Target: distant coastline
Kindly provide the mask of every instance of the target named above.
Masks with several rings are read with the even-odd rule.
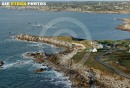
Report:
[[[116,29],[122,30],[125,31],[130,31],[130,18],[126,18],[121,20],[124,22],[123,24],[118,26]]]
[[[0,8],[13,9],[22,11],[20,10],[32,10],[45,11],[58,12],[66,11],[71,12],[76,12],[89,13],[94,13],[107,14],[130,14],[130,11],[126,10],[115,10],[111,11],[107,10],[93,11],[94,10],[91,11],[87,10],[73,9],[72,8],[62,9],[57,8],[53,9],[49,9],[45,7],[46,8],[35,7],[37,6],[34,7],[33,5],[32,7],[28,6],[24,7],[23,5],[22,7],[16,6],[0,6]]]

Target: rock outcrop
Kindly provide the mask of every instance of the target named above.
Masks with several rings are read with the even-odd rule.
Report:
[[[129,18],[127,19],[123,19],[124,23],[124,24],[118,26],[116,29],[127,31],[130,31],[130,19]]]
[[[41,68],[37,69],[33,71],[38,73],[40,72],[47,71],[45,69]]]
[[[1,68],[4,64],[4,62],[2,61],[0,61],[0,66]]]
[[[58,46],[70,48],[72,47],[72,44],[68,42],[63,41],[54,39],[54,38],[49,37],[35,36],[23,34],[22,34],[15,36],[15,39],[28,41],[39,42],[43,42],[48,44],[52,44],[56,46]]]

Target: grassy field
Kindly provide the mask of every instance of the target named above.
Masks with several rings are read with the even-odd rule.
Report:
[[[97,69],[103,72],[104,74],[108,74],[108,73],[112,75],[113,73],[111,70],[103,65],[96,61],[96,57],[102,53],[104,52],[99,52],[97,53],[91,53],[88,58],[84,65],[89,66],[87,67]],[[78,63],[84,56],[86,53],[90,54],[86,51],[88,50],[83,50],[85,51],[80,52],[73,57],[74,63]]]
[[[115,45],[116,43],[116,48],[118,49],[122,49],[115,52],[112,53],[112,54],[104,56],[103,59],[104,61],[110,63],[108,62],[112,63],[111,62],[113,63],[114,61],[114,65],[112,66],[116,67],[115,64],[116,66],[115,62],[118,61],[120,65],[123,65],[120,67],[119,68],[117,66],[117,69],[121,70],[119,69],[121,68],[122,72],[124,69],[125,72],[126,70],[127,69],[122,68],[122,66],[127,67],[130,67],[130,61],[129,56],[130,58],[130,53],[128,53],[129,45],[130,40],[118,40],[114,41],[110,40],[99,40],[101,41],[97,41],[102,44],[106,44],[112,47],[114,43]],[[113,72],[107,67],[103,65],[96,61],[96,57],[99,55],[103,54],[103,53],[107,51],[103,49],[99,49],[97,53],[91,53],[88,58],[84,65],[86,65],[91,68],[97,69],[103,72],[104,73],[109,74],[107,73],[111,74],[115,73]],[[59,40],[68,41],[66,42],[71,42],[80,43],[86,46],[87,48],[81,52],[79,52],[72,58],[74,62],[74,63],[78,63],[84,56],[87,52],[89,54],[90,45],[90,41],[86,40],[78,41],[79,40],[74,40],[72,37],[68,36],[67,37],[61,36],[57,36],[59,37],[55,37]]]
[[[121,59],[120,64],[126,67],[130,68],[130,60],[122,60]]]
[[[88,60],[86,61],[85,65],[86,65],[91,68],[97,69],[101,71],[105,74],[109,74],[107,73],[112,74],[114,73],[107,67],[103,65],[96,61],[96,57],[102,53],[103,52],[99,52],[97,53],[91,53]]]
[[[119,50],[114,52],[113,53],[106,56],[106,57],[110,58],[109,59],[108,63],[111,65],[115,68],[125,73],[130,75],[130,53],[127,51],[123,50]]]
[[[84,56],[87,52],[86,48],[85,50],[82,51],[77,53],[72,59],[73,59],[75,63],[78,63]]]
[[[71,42],[83,44],[85,47],[90,48],[91,47],[90,42],[90,40],[82,40],[82,41],[77,39],[77,40],[70,36],[60,36],[56,37],[58,40],[62,40],[68,42],[69,42],[73,43]]]

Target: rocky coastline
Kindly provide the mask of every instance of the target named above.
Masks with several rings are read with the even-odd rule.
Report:
[[[55,70],[59,72],[63,72],[65,74],[63,75],[69,76],[69,80],[70,79],[72,84],[71,87],[72,88],[90,88],[91,84],[90,78],[91,80],[91,76],[94,72],[96,78],[93,82],[92,80],[92,86],[94,82],[94,85],[96,85],[96,87],[101,88],[129,88],[129,84],[127,79],[123,79],[121,76],[121,78],[114,74],[113,76],[109,76],[105,74],[104,74],[100,71],[95,69],[87,68],[89,67],[78,64],[75,64],[73,61],[71,64],[69,60],[65,60],[66,62],[65,64],[64,61],[60,60],[63,58],[60,58],[58,54],[49,54],[37,53],[39,52],[31,53],[30,51],[30,53],[26,53],[25,56],[27,55],[27,56],[28,57],[33,57],[34,61],[38,63],[44,64],[45,65],[49,67],[46,69],[40,68],[33,71],[36,72],[43,72],[47,70],[49,68],[53,68]],[[28,56],[28,54],[30,54],[30,56]],[[38,58],[39,57],[41,58]],[[39,62],[40,61],[42,62]]]
[[[61,44],[61,41],[57,40],[54,38],[50,38],[42,37],[44,39],[42,40],[41,37],[28,35],[24,35],[22,34],[14,37],[17,40],[38,42],[42,42],[51,44],[62,47],[66,48],[65,51],[60,52],[53,54],[42,53],[38,52],[32,53],[30,52],[25,54],[26,57],[31,57],[37,63],[42,63],[50,68],[52,68],[57,71],[65,73],[66,76],[70,76],[69,77],[72,83],[72,88],[90,88],[90,86],[95,86],[99,88],[130,88],[128,79],[122,78],[122,80],[120,80],[120,76],[113,74],[115,75],[111,76],[108,74],[106,74],[99,70],[93,68],[89,68],[88,66],[81,64],[83,63],[78,63],[78,64],[73,61],[73,55],[74,57],[77,53],[81,51],[76,47],[63,45],[66,44],[66,43],[72,45],[72,43],[62,42],[64,44]],[[40,68],[35,70],[33,71],[35,72],[42,72],[46,71],[46,69]],[[85,49],[83,48],[82,48],[83,50]],[[47,39],[46,41],[44,40]],[[41,40],[39,40],[40,38]],[[59,42],[56,42],[57,41]]]
[[[59,72],[63,72],[65,76],[69,76],[69,80],[70,79],[72,84],[71,87],[72,88],[90,88],[91,85],[96,85],[97,87],[104,88],[108,88],[110,87],[106,85],[97,80],[91,80],[96,75],[94,71],[92,71],[94,70],[87,67],[82,67],[82,66],[77,64],[77,65],[72,62],[69,61],[71,60],[63,60],[65,61],[61,60],[64,58],[58,57],[62,54],[58,55],[60,54],[49,54],[36,52],[34,53],[29,52],[31,53],[25,53],[25,56],[28,57],[33,57],[33,60],[38,63],[44,64],[45,65],[49,67],[47,68],[47,69],[40,68],[33,71],[36,72],[43,72],[47,70],[49,69],[48,68],[54,68],[53,69]],[[73,52],[70,52],[66,54],[70,54]],[[87,72],[87,74],[83,73],[86,72]],[[63,57],[63,54],[62,55]],[[77,69],[78,68],[80,69]],[[93,77],[92,76],[93,74]]]
[[[65,72],[64,73],[67,77],[68,75],[72,83],[72,88],[74,87],[75,88],[75,87],[80,88],[81,87],[85,88],[89,88],[89,86],[87,82],[86,84],[87,81],[79,72],[70,68],[69,65],[63,64],[63,63],[62,61],[62,65],[60,61],[61,61],[59,57],[57,57],[59,56],[55,54],[51,55],[52,54],[48,55],[50,54],[45,54],[45,55],[44,57],[44,54],[42,54],[42,58],[38,58],[40,54],[38,53],[27,53],[31,55],[31,58],[33,56],[35,62],[40,63],[42,63],[47,66],[52,68],[57,71],[61,72]],[[38,68],[40,69],[37,69],[33,72],[39,72],[46,71],[42,68]],[[82,79],[83,80],[80,79],[81,77]],[[26,53],[25,55],[27,55]],[[45,57],[46,56],[46,59]]]
[[[20,40],[33,41],[48,43],[51,44],[58,46],[61,46],[66,48],[66,50],[62,52],[59,52],[55,54],[50,54],[35,52],[37,53],[27,53],[23,56],[30,58],[30,57],[33,58],[34,62],[42,64],[43,62],[43,64],[52,68],[56,70],[57,71],[66,73],[64,74],[68,76],[69,76],[70,79],[72,83],[72,88],[74,87],[75,88],[75,87],[79,88],[81,87],[85,88],[89,88],[89,84],[88,84],[86,79],[76,70],[72,70],[72,67],[70,67],[70,59],[77,53],[77,49],[72,48],[71,44],[66,42],[65,43],[61,43],[61,40],[60,43],[62,44],[58,44],[58,41],[56,44],[53,40],[53,42],[49,42],[51,41],[51,38],[44,38],[40,40],[37,40],[39,39],[35,36],[25,35],[18,35],[13,38]],[[34,72],[42,72],[46,70],[42,68],[41,68],[34,70]],[[64,58],[65,57],[67,58]]]

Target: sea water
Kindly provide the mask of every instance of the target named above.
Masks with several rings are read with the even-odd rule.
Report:
[[[46,12],[31,10],[20,10],[0,9],[0,60],[4,61],[5,64],[4,64],[3,68],[0,69],[0,88],[69,88],[71,87],[71,83],[68,77],[64,76],[64,74],[56,71],[52,69],[53,70],[45,72],[39,73],[35,73],[33,70],[40,68],[45,68],[47,67],[40,64],[35,63],[32,59],[28,59],[22,56],[26,52],[35,52],[41,50],[43,50],[43,52],[52,53],[52,49],[56,49],[55,50],[56,53],[60,48],[53,47],[52,45],[44,44],[43,45],[39,47],[39,43],[33,42],[28,42],[16,41],[10,37],[19,34],[23,34],[40,35],[41,31],[45,32],[44,31],[44,27],[42,26],[46,26],[46,24],[57,18],[63,17],[67,17],[75,19],[79,21],[85,25],[87,27],[86,32],[90,32],[91,38],[94,40],[104,40],[108,39],[117,40],[130,38],[130,33],[126,31],[117,30],[115,29],[118,25],[122,23],[122,21],[118,20],[113,20],[116,19],[126,18],[130,17],[130,15],[128,14],[98,14],[90,13],[70,12]],[[50,27],[49,27],[44,36],[51,36],[55,34],[61,30],[65,29],[75,33],[76,34],[78,38],[83,38],[84,33],[81,28],[77,25],[73,24],[73,22],[66,22],[62,21],[64,22],[59,22]],[[61,31],[60,35],[72,35],[66,32],[62,33]],[[41,25],[36,25],[39,24]]]

